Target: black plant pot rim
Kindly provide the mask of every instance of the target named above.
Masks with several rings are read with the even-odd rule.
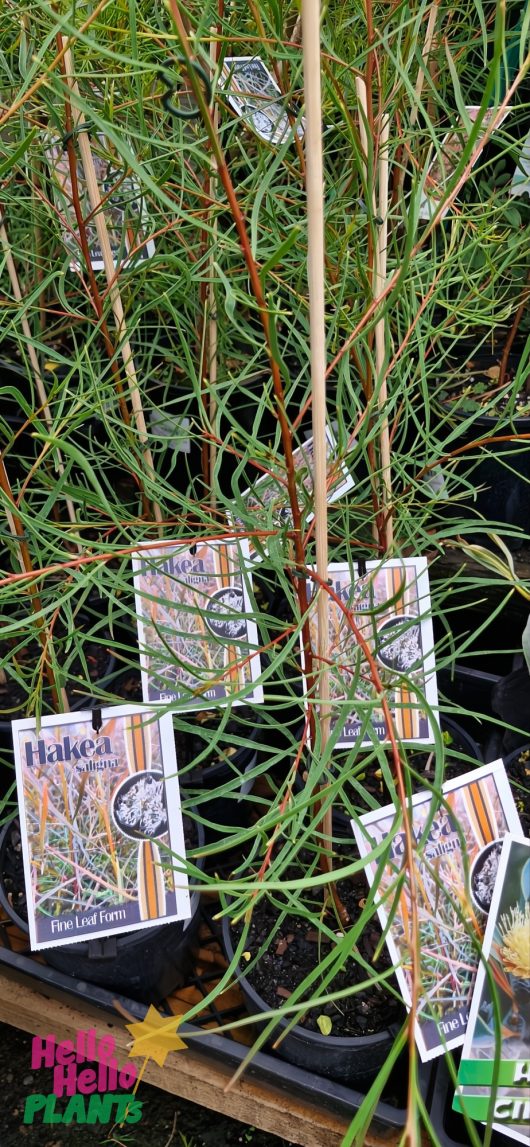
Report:
[[[315,1056],[319,1049],[332,1047],[338,1050],[351,1051],[357,1048],[361,1051],[376,1048],[380,1045],[390,1047],[400,1030],[400,1024],[392,1025],[378,1033],[371,1033],[359,1036],[326,1036],[321,1033],[307,1029],[296,1023],[288,1032],[315,1047]],[[269,1012],[272,1010],[250,983],[240,965],[236,965],[238,981],[244,988],[245,994],[252,1003],[255,1013]],[[222,930],[223,942],[227,958],[231,963],[234,958],[235,952],[232,941],[229,916],[225,915],[222,919]],[[278,1017],[277,1025],[283,1030],[292,1022],[292,1018]]]
[[[508,770],[511,764],[518,761],[522,754],[526,752],[530,753],[530,741],[529,741],[522,744],[518,747],[507,754],[503,754],[503,762],[506,769]]]
[[[5,823],[0,830],[0,903],[9,919],[13,921],[24,933],[29,934],[29,928],[27,920],[19,914],[9,901],[5,893],[3,879],[2,880],[4,850],[7,846],[8,839],[11,829],[18,821],[18,813]]]
[[[468,756],[475,759],[479,762],[483,762],[483,754],[479,745],[469,732],[462,727],[454,717],[444,714],[440,714],[440,723],[442,732],[447,731],[455,734],[462,743]]]
[[[508,418],[503,411],[497,414],[477,413],[473,414],[473,425],[490,433],[500,423],[504,423],[500,431],[501,436],[510,433],[510,427],[517,433],[524,433],[530,431],[530,414],[525,415],[516,413]],[[442,403],[443,409],[449,412],[456,422],[462,423],[471,416],[471,412],[464,412],[457,407],[453,408],[452,404]],[[476,438],[482,437],[477,433]]]

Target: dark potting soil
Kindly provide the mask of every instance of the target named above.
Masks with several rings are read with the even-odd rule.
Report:
[[[23,859],[21,837],[18,818],[12,824],[10,832],[5,840],[0,861],[0,880],[7,901],[22,920],[27,920],[27,906],[23,866]]]
[[[276,893],[274,904],[264,896],[254,906],[245,947],[251,958],[244,973],[250,984],[272,1010],[287,1002],[291,993],[315,968],[332,949],[333,942],[304,915],[286,914],[278,928],[278,904],[288,903],[281,893]],[[365,1036],[386,1030],[390,1025],[403,1023],[405,1015],[404,1006],[388,992],[383,985],[372,985],[341,999],[307,1011],[297,1022],[307,1030],[319,1032],[318,1018],[323,1015],[330,1019],[332,1036]],[[353,925],[360,915],[369,889],[364,874],[360,874],[337,882],[338,893]],[[356,947],[360,955],[377,973],[391,967],[391,961],[385,947],[375,964],[372,959],[381,939],[381,930],[377,918],[373,918],[360,936]],[[347,989],[366,980],[370,973],[352,958],[348,958],[326,988],[324,994]],[[322,914],[324,900],[318,890],[300,893],[315,918]],[[324,917],[327,926],[338,935],[342,932],[332,907],[327,907]],[[300,878],[303,869],[295,867],[285,872],[285,880]],[[240,938],[243,924],[233,926],[234,938]],[[309,990],[318,995],[319,984],[318,979]],[[253,959],[259,955],[259,959],[253,967]]]
[[[458,414],[483,413],[493,399],[495,402],[491,417],[500,417],[508,410],[516,417],[530,417],[530,396],[527,379],[522,381],[518,392],[514,397],[513,390],[513,382],[519,362],[519,356],[513,355],[509,357],[505,377],[501,378],[502,347],[495,353],[489,353],[482,347],[476,354],[472,355],[456,369],[441,392],[440,397],[446,407],[453,408]]]

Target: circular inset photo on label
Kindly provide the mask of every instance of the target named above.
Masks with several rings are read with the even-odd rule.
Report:
[[[502,840],[498,839],[491,842],[482,848],[473,861],[470,871],[470,888],[472,901],[479,910],[485,913],[489,913],[502,847]]]
[[[112,816],[117,829],[128,838],[136,840],[146,840],[158,838],[168,832],[168,816],[165,797],[164,774],[154,769],[133,774],[120,783],[113,795],[111,803]]]
[[[242,588],[235,586],[229,586],[215,591],[210,599],[207,610],[204,616],[204,621],[214,636],[227,640],[240,638],[245,635],[247,624],[246,619],[241,616],[244,609],[244,600]]]
[[[416,671],[421,668],[423,657],[421,645],[421,630],[419,618],[411,615],[401,614],[389,618],[378,628],[376,654],[380,663],[386,668],[404,674]]]

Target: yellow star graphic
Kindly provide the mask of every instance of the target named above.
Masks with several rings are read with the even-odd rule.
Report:
[[[177,1034],[177,1030],[182,1020],[182,1016],[163,1016],[151,1004],[143,1021],[125,1025],[133,1037],[133,1041],[128,1057],[141,1056],[145,1057],[145,1063],[151,1057],[159,1066],[163,1067],[168,1054],[173,1051],[184,1050],[187,1046]]]

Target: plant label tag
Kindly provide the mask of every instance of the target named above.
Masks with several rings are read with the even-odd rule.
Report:
[[[313,588],[309,618],[312,650],[316,652],[318,633],[318,594],[327,592],[329,625],[331,735],[336,748],[357,747],[389,742],[389,727],[370,665],[370,657],[385,691],[397,736],[404,741],[417,744],[432,743],[433,737],[428,710],[437,706],[437,693],[427,560],[421,557],[367,563],[367,574],[361,578],[355,565],[329,564],[330,588]],[[307,690],[306,704],[313,703]]]
[[[432,161],[427,171],[424,191],[420,200],[419,219],[429,220],[437,214],[439,206],[443,199],[446,188],[460,160],[467,142],[468,132],[463,119],[459,117],[454,128],[445,135],[440,146],[440,153]],[[496,108],[487,108],[483,116],[479,133],[475,142],[479,145],[493,118],[498,113]],[[481,112],[480,105],[466,106],[466,114],[473,125]],[[513,105],[508,105],[498,120],[495,130],[498,129],[513,109]],[[449,207],[438,214],[440,219],[446,217]]]
[[[170,541],[147,547],[132,555],[144,702],[177,703],[188,711],[210,708],[214,705],[263,702],[263,691],[258,681],[261,671],[258,636],[250,594],[248,543],[231,539],[222,541],[200,542],[190,548],[177,541]]]
[[[225,57],[219,81],[219,87],[226,95],[227,101],[243,122],[265,141],[274,145],[286,142],[295,132],[299,139],[303,139],[305,127],[303,119],[295,125],[291,123],[286,108],[287,101],[274,77],[259,56]],[[296,120],[299,116],[298,108],[292,108],[292,119]]]
[[[392,805],[364,814],[350,822],[361,857],[367,857],[377,848],[377,859],[367,860],[366,873],[371,886],[377,878],[376,908],[383,929],[388,928],[387,943],[406,1007],[411,1008],[413,988],[411,950],[420,952],[420,985],[417,1003],[416,1041],[422,1061],[426,1062],[464,1043],[472,991],[479,960],[477,936],[481,936],[491,900],[502,840],[507,832],[521,833],[521,824],[502,760],[476,768],[442,785],[442,798],[429,788],[410,798],[408,811],[414,870],[412,875],[407,865],[407,836],[403,826],[403,808]],[[413,937],[413,913],[410,890],[413,884],[418,935]],[[382,845],[386,843],[385,866],[381,872]],[[406,870],[403,884],[398,878]]]
[[[155,242],[147,237],[147,216],[141,188],[136,177],[124,169],[124,162],[115,151],[111,142],[102,135],[91,137],[92,151],[103,212],[107,226],[115,267],[123,267],[147,260],[155,254]],[[82,272],[85,267],[74,206],[74,198],[68,153],[60,139],[47,132],[43,140],[50,173],[55,204],[59,214],[64,247],[71,257],[70,269]],[[94,271],[104,270],[104,263],[95,223],[91,220],[85,224],[91,264]],[[79,202],[84,219],[91,219],[92,211],[82,164],[79,159],[76,167]]]
[[[34,718],[12,721],[12,725],[31,948],[37,950],[188,919],[191,914],[186,872],[182,866],[185,850],[172,716],[128,705],[102,708],[99,732],[94,731],[92,711],[42,717],[39,728]]]
[[[478,968],[459,1070],[453,1108],[487,1124],[520,1143],[530,1145],[530,840],[507,833],[504,839],[482,948],[482,959]]]
[[[245,518],[236,512],[228,515],[231,524],[244,529],[247,523],[255,530],[264,530],[262,545],[266,548],[268,536],[292,528],[292,517],[289,501],[286,472],[278,473],[271,470],[241,494],[245,510]],[[298,498],[304,521],[309,524],[313,518],[313,488],[314,454],[313,438],[309,437],[293,454]],[[330,505],[345,495],[355,485],[354,480],[345,463],[338,459],[338,446],[334,435],[329,425],[326,429],[326,445],[328,462],[327,499]],[[261,561],[262,557],[251,537],[249,544],[250,560]]]

